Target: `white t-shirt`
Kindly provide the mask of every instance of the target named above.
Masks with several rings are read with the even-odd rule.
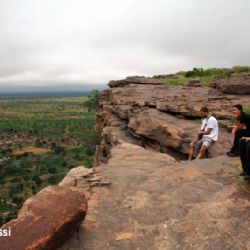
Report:
[[[212,139],[213,141],[217,141],[218,137],[218,123],[215,117],[213,116],[208,116],[207,118],[203,119],[201,127],[201,130],[206,131],[210,128],[212,129],[209,135],[203,135],[203,138],[207,138],[205,137]]]

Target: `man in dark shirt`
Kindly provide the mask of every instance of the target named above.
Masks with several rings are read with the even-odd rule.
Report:
[[[236,122],[233,130],[234,138],[233,146],[229,152],[227,152],[227,155],[231,157],[235,157],[239,156],[239,142],[242,137],[249,137],[250,135],[250,115],[247,114],[243,112],[243,109],[241,104],[237,104],[233,106],[233,113],[236,120]]]

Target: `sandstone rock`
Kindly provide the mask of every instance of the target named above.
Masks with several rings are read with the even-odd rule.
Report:
[[[222,91],[224,93],[235,94],[239,94],[241,95],[246,94],[250,94],[250,74],[248,73],[244,74],[243,74],[237,77],[233,77],[222,79],[217,80],[212,83],[211,86]]]
[[[231,147],[231,136],[223,129],[231,125],[232,119],[231,107],[235,104],[240,102],[246,105],[250,105],[250,99],[246,96],[241,96],[241,100],[237,95],[230,95],[222,94],[219,90],[208,87],[185,87],[181,86],[173,87],[169,87],[157,85],[130,84],[122,87],[111,88],[103,93],[102,104],[97,116],[98,129],[103,131],[103,140],[98,149],[97,163],[106,162],[110,155],[110,150],[115,146],[122,142],[134,143],[138,145],[147,146],[159,151],[169,153],[171,148],[176,152],[187,153],[188,151],[189,143],[195,132],[200,126],[200,119],[196,121],[187,120],[183,118],[199,118],[200,114],[200,108],[206,106],[219,121],[221,127],[219,141],[209,150],[211,158],[224,153]],[[130,138],[128,142],[126,138]],[[151,110],[150,112],[144,110]]]
[[[107,161],[110,156],[110,152],[113,147],[120,144],[125,142],[133,144],[140,144],[140,141],[136,140],[136,138],[132,137],[128,131],[124,129],[117,127],[108,126],[103,129],[102,135],[103,139],[98,149],[99,153],[97,157],[97,162],[103,162],[103,163],[107,162]]]
[[[152,78],[148,77],[139,76],[136,76],[132,77],[127,77],[127,78],[122,80],[110,81],[108,84],[108,85],[110,88],[123,87],[130,84],[138,84],[149,85],[147,84],[154,85],[161,85],[164,81],[161,79]]]
[[[114,147],[111,151],[111,156],[108,163],[100,167],[100,173],[107,176],[113,182],[112,186],[95,188],[89,215],[85,222],[84,227],[80,228],[78,241],[74,235],[66,244],[62,246],[61,250],[90,249],[96,250],[103,249],[191,249],[197,250],[246,249],[250,248],[250,224],[249,220],[250,192],[236,184],[241,182],[240,178],[235,176],[240,172],[239,165],[239,159],[222,156],[211,159],[180,163],[169,160],[166,154],[158,153],[127,143],[123,143]]]
[[[175,75],[173,74],[168,74],[164,75],[154,75],[153,78],[160,79],[167,79],[175,77]]]
[[[89,169],[90,168],[85,168],[84,166],[80,166],[75,168],[74,168],[70,170],[64,178],[58,185],[61,186],[71,187],[75,187],[77,183],[80,179],[85,178],[91,176],[95,173],[95,170],[93,168]]]
[[[131,78],[119,81],[111,82],[111,88],[104,93],[97,118],[103,133],[103,139],[98,149],[98,161],[100,165],[98,175],[104,176],[109,180],[101,182],[109,184],[102,186],[99,180],[93,176],[92,189],[92,195],[89,201],[90,207],[84,226],[80,227],[78,240],[74,235],[60,250],[91,249],[194,249],[214,250],[227,249],[250,249],[249,232],[250,227],[249,220],[250,195],[241,178],[237,176],[241,169],[239,159],[225,156],[217,156],[225,153],[230,146],[231,135],[225,132],[225,128],[231,121],[231,106],[236,103],[250,104],[249,95],[241,96],[224,94],[218,89],[214,89],[210,87],[169,87],[151,84],[149,79],[139,77],[135,79]],[[190,140],[200,126],[199,111],[202,106],[208,107],[216,117],[220,119],[220,130],[219,141],[215,143],[209,151],[213,158],[189,162],[179,163],[177,152],[187,153]],[[174,150],[174,155],[170,150]]]
[[[202,87],[202,83],[201,83],[200,79],[192,79],[191,81],[190,79],[186,86],[191,87]]]
[[[200,129],[200,123],[175,117],[172,115],[167,114],[154,109],[146,109],[142,111],[131,116],[129,120],[128,127],[133,130],[135,134],[156,141],[159,145],[169,147],[174,149],[187,155],[189,149],[189,145],[193,137],[195,137],[196,131]],[[209,156],[214,157],[225,153],[230,149],[231,145],[231,135],[225,132],[221,129],[218,142],[215,143],[209,151]]]
[[[196,118],[200,116],[199,112],[201,107],[205,106],[219,119],[231,119],[232,117],[231,109],[233,104],[242,103],[246,105],[250,105],[250,101],[248,96],[243,96],[239,97],[234,95],[228,95],[222,94],[219,90],[208,87],[188,87],[184,86],[172,87],[148,85],[140,85],[132,84],[128,86],[112,89],[109,96],[111,105],[113,105],[113,111],[122,119],[126,119],[130,111],[137,107],[145,107],[143,106],[153,107],[161,111],[175,114],[179,114],[188,117],[192,117]]]
[[[87,211],[87,202],[83,194],[75,189],[66,187],[50,186],[41,191],[36,195],[28,199],[24,204],[18,215],[18,218],[4,225],[3,228],[11,228],[11,237],[0,237],[0,249],[55,249],[65,242],[70,235],[76,231],[84,219]]]

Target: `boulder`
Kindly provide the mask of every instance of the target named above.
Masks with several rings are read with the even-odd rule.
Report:
[[[130,84],[138,84],[149,85],[147,84],[154,85],[159,85],[163,84],[164,80],[162,79],[153,78],[141,76],[130,76],[132,77],[127,77],[127,78],[122,80],[110,81],[108,84],[108,85],[110,88],[123,87]]]
[[[18,218],[4,225],[3,228],[11,228],[11,237],[0,237],[0,249],[30,249],[28,250],[37,249],[55,249],[68,239],[77,229],[81,224],[85,217],[87,210],[87,202],[82,192],[80,192],[74,188],[54,186],[50,186],[40,191],[37,195],[27,199],[18,214]]]
[[[237,94],[241,95],[246,94],[250,94],[250,73],[245,73],[247,74],[243,74],[237,77],[233,77],[222,79],[217,80],[212,83],[211,86],[212,87],[220,90],[221,92],[229,94]]]
[[[189,120],[182,119],[159,111],[155,109],[146,109],[131,116],[129,120],[128,126],[135,134],[154,141],[158,143],[159,145],[171,148],[182,153],[187,154],[189,150],[189,146],[191,139],[195,137],[196,131],[200,129],[201,121],[199,123]],[[209,151],[209,157],[215,157],[219,155],[224,154],[230,149],[231,145],[231,135],[227,133],[222,129],[220,129],[219,138],[218,142],[215,143]]]
[[[202,87],[202,83],[201,83],[200,79],[191,79],[193,80],[189,80],[186,86],[191,87]]]

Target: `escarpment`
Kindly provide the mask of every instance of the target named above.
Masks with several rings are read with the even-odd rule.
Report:
[[[249,188],[238,175],[241,167],[239,159],[226,157],[225,153],[230,147],[232,137],[227,131],[227,126],[231,124],[231,108],[233,104],[240,103],[250,106],[249,95],[226,94],[218,88],[204,87],[199,85],[169,87],[163,86],[161,76],[153,78],[133,77],[109,83],[110,88],[102,92],[96,126],[102,133],[103,139],[96,151],[96,170],[109,181],[110,185],[92,187],[87,218],[79,229],[79,237],[73,236],[62,246],[62,250],[77,249],[163,249],[205,249],[209,250],[234,249],[250,249],[250,242],[249,238],[250,230],[250,195]],[[196,161],[180,163],[179,159],[185,159],[190,141],[196,131],[200,126],[199,109],[204,106],[208,107],[213,114],[218,118],[220,126],[219,141],[213,145],[206,159]]]
[[[227,131],[227,127],[232,124],[232,118],[231,109],[234,104],[239,103],[249,106],[250,104],[249,95],[240,95],[226,94],[219,89],[202,86],[195,87],[183,86],[163,86],[160,79],[151,78],[150,84],[150,78],[136,77],[129,77],[124,80],[112,81],[108,84],[111,88],[103,92],[100,103],[100,110],[97,116],[98,128],[103,131],[104,139],[100,147],[100,158],[105,159],[109,154],[110,148],[119,143],[118,137],[123,140],[134,140],[134,143],[143,146],[151,146],[162,152],[173,152],[187,154],[190,141],[200,126],[199,112],[201,107],[207,106],[210,111],[219,121],[220,127],[220,138],[211,149],[209,153],[209,157],[213,157],[224,154],[229,150],[231,142],[231,136]],[[243,83],[243,94],[245,88]]]

